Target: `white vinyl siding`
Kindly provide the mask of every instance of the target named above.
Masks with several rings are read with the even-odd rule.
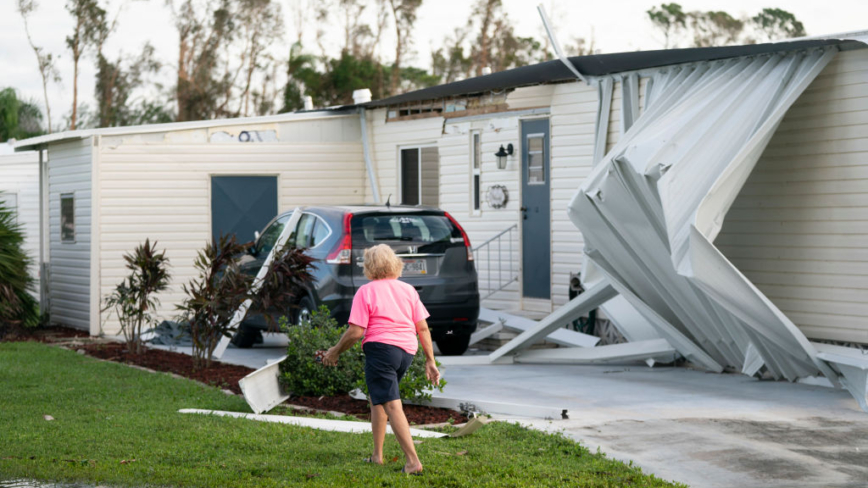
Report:
[[[91,225],[92,221],[91,204],[91,192],[92,138],[88,137],[83,139],[54,144],[48,148],[49,198],[49,226],[50,266],[49,271],[50,313],[52,322],[90,331]],[[61,242],[61,195],[74,194],[75,242]]]
[[[148,238],[161,250],[165,249],[170,260],[172,280],[170,289],[160,295],[161,307],[158,311],[159,318],[170,319],[176,315],[175,307],[185,296],[180,288],[198,275],[192,264],[196,255],[211,238],[211,217],[210,182],[212,176],[276,175],[278,179],[278,212],[291,211],[295,206],[318,205],[359,204],[364,202],[365,168],[357,127],[355,134],[348,134],[346,139],[355,138],[353,142],[337,140],[310,140],[306,143],[168,144],[150,144],[124,143],[104,144],[100,154],[101,296],[109,294],[128,272],[124,266],[123,256]],[[113,314],[103,327],[106,334],[118,333],[118,324]],[[321,131],[324,138],[334,138],[334,131]],[[336,124],[344,124],[345,120],[334,118]],[[289,131],[292,127],[281,127],[281,131]]]
[[[30,273],[36,281],[32,294],[38,299],[39,295],[39,199],[39,166],[38,152],[30,151],[0,156],[0,191],[15,198],[17,221],[24,233],[24,247],[25,251],[31,259]]]
[[[810,338],[868,343],[868,49],[840,52],[790,109],[729,212],[721,232],[715,243],[738,268]]]
[[[580,272],[584,245],[580,231],[569,219],[566,212],[567,206],[584,179],[590,173],[593,162],[596,117],[598,100],[597,87],[578,82],[557,85],[552,99],[551,116],[551,181],[552,281],[551,285],[553,309],[568,302],[569,274]]]
[[[519,142],[519,117],[492,114],[492,118],[467,121],[446,122],[445,131],[439,141],[441,181],[441,208],[451,214],[463,227],[467,233],[472,246],[476,247],[502,231],[519,222],[520,192],[520,150],[516,149],[513,156],[508,157],[506,170],[498,170],[495,155],[500,146],[511,143],[518,148]],[[481,144],[481,190],[483,195],[479,212],[472,212],[472,178],[470,170],[472,154],[471,131],[479,132]],[[521,305],[519,283],[513,283],[483,302],[483,306],[498,309],[519,309]],[[504,238],[502,242],[502,277],[508,276],[509,264],[511,260],[513,273],[519,274],[520,258],[520,233],[515,229],[512,233],[512,254],[509,253],[509,242]],[[504,185],[510,194],[505,208],[493,209],[484,198],[487,191],[492,185]],[[489,279],[489,252],[484,250],[475,255],[479,275],[480,291],[483,297],[487,294]],[[496,288],[499,277],[497,248],[496,244],[491,249],[491,287]]]

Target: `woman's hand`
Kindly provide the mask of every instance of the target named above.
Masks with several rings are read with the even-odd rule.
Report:
[[[425,367],[426,369],[426,376],[429,381],[435,386],[439,385],[440,379],[440,374],[438,368],[437,370],[436,362],[432,360],[428,360]]]
[[[337,348],[337,345],[327,350],[323,357],[322,362],[323,365],[332,367],[336,366],[340,355],[340,353]]]

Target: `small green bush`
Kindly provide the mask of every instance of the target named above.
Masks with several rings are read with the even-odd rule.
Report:
[[[331,317],[327,307],[321,306],[318,311],[313,311],[311,321],[294,326],[289,326],[286,316],[280,319],[281,328],[286,332],[288,339],[287,358],[280,363],[280,380],[286,390],[301,396],[332,396],[347,393],[355,388],[364,377],[364,358],[360,345],[356,344],[342,355],[336,367],[325,367],[320,363],[315,361],[315,353],[319,350],[327,350],[338,342],[346,327],[338,327],[337,321]]]
[[[364,356],[360,343],[355,345],[349,350],[342,354],[335,368],[325,367],[314,359],[315,351],[328,349],[336,344],[347,327],[339,327],[336,320],[332,318],[327,306],[320,306],[319,310],[313,312],[310,323],[301,324],[297,326],[289,326],[286,317],[281,318],[280,323],[288,338],[287,359],[280,364],[281,373],[280,380],[286,390],[302,396],[330,396],[347,393],[356,388],[360,388],[367,396],[368,392],[364,377]],[[425,376],[425,359],[421,348],[417,353],[410,367],[399,385],[401,397],[405,399],[430,400],[432,386]],[[442,392],[446,382],[442,377],[436,388]]]

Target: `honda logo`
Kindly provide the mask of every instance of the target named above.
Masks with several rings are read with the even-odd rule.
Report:
[[[408,246],[408,254],[417,254],[418,252],[418,246]]]

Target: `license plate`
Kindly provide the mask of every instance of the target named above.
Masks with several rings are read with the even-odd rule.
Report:
[[[424,259],[404,259],[403,275],[423,275],[427,274],[427,261]]]

